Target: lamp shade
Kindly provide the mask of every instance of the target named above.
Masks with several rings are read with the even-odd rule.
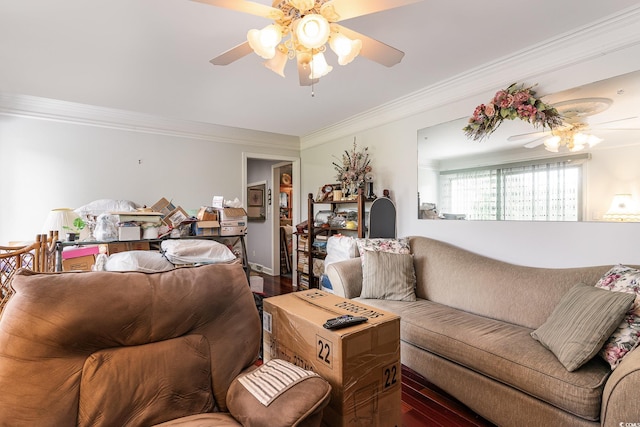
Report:
[[[362,43],[360,39],[352,40],[340,33],[336,32],[331,34],[329,42],[331,48],[338,56],[338,63],[341,65],[346,65],[349,63],[359,54],[362,47]]]
[[[322,52],[314,54],[311,63],[310,61],[310,66],[311,72],[309,78],[312,79],[317,79],[324,76],[332,71],[333,67],[327,64],[324,54]]]
[[[330,27],[328,22],[322,15],[316,14],[308,14],[296,22],[295,34],[299,43],[309,49],[316,49],[324,45],[328,40],[330,32]]]
[[[269,59],[264,62],[265,67],[278,74],[283,77],[285,77],[284,71],[288,58],[287,54],[281,50],[277,49],[273,58]]]
[[[604,220],[611,221],[631,221],[635,222],[640,221],[640,208],[633,198],[631,194],[615,194],[609,209],[603,217]]]
[[[58,236],[65,236],[66,233],[76,229],[73,223],[75,219],[80,218],[78,214],[71,209],[67,208],[57,208],[50,211],[46,219],[42,229],[42,234],[47,234],[51,231],[58,231]]]
[[[252,29],[247,32],[247,39],[250,46],[256,54],[265,59],[270,59],[274,57],[276,52],[276,47],[282,38],[282,31],[280,27],[274,24],[272,24],[265,27],[261,30]]]

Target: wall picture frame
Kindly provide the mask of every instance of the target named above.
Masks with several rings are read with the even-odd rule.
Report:
[[[249,185],[247,188],[247,203],[248,207],[247,212],[247,219],[254,221],[265,221],[266,219],[265,200],[266,184],[259,184],[255,185]]]

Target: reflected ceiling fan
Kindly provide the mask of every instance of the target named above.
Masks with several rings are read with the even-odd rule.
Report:
[[[264,17],[274,22],[260,30],[254,29],[248,31],[247,40],[214,58],[210,62],[215,65],[227,65],[253,52],[266,59],[264,66],[284,77],[284,69],[288,59],[293,59],[297,61],[300,85],[307,86],[317,83],[320,78],[332,70],[324,55],[327,43],[338,56],[338,64],[346,65],[359,55],[388,67],[398,64],[404,56],[403,52],[374,39],[337,24],[337,22],[418,2],[423,0],[273,0],[273,7],[245,0],[191,0],[198,2]]]
[[[587,122],[586,118],[602,112],[611,106],[612,100],[608,98],[581,98],[557,103],[553,105],[563,117],[563,124],[555,129],[511,136],[507,141],[530,141],[523,145],[527,148],[534,148],[544,144],[547,151],[558,152],[563,147],[572,152],[579,151],[587,147],[592,147],[601,142],[601,138],[589,132],[600,130],[610,131],[615,130],[640,130],[640,129],[608,128],[603,126],[638,118],[631,117],[593,124]]]

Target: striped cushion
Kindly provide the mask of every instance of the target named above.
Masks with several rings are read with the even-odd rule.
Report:
[[[274,359],[267,362],[254,371],[239,378],[238,381],[259,401],[264,405],[268,406],[279,396],[291,387],[304,380],[318,375],[314,372],[306,370],[280,359]]]
[[[577,369],[593,357],[602,347],[605,342],[617,327],[634,301],[636,295],[620,292],[612,292],[584,284],[577,284],[566,293],[545,323],[531,333],[531,336],[552,352],[569,372]]]
[[[413,255],[380,251],[364,250],[361,254],[363,261],[363,275],[362,288],[360,298],[367,298],[406,301],[416,301],[415,289],[416,283],[416,279],[413,261]]]

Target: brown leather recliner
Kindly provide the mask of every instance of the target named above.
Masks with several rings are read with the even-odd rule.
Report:
[[[264,406],[239,383],[238,377],[255,369],[261,338],[260,319],[241,265],[211,265],[152,274],[131,272],[38,273],[19,271],[12,282],[15,293],[1,314],[0,323],[0,426],[149,426],[155,424],[189,426],[320,426],[323,408],[329,401],[330,385],[317,375],[300,382],[285,391],[268,406]]]

